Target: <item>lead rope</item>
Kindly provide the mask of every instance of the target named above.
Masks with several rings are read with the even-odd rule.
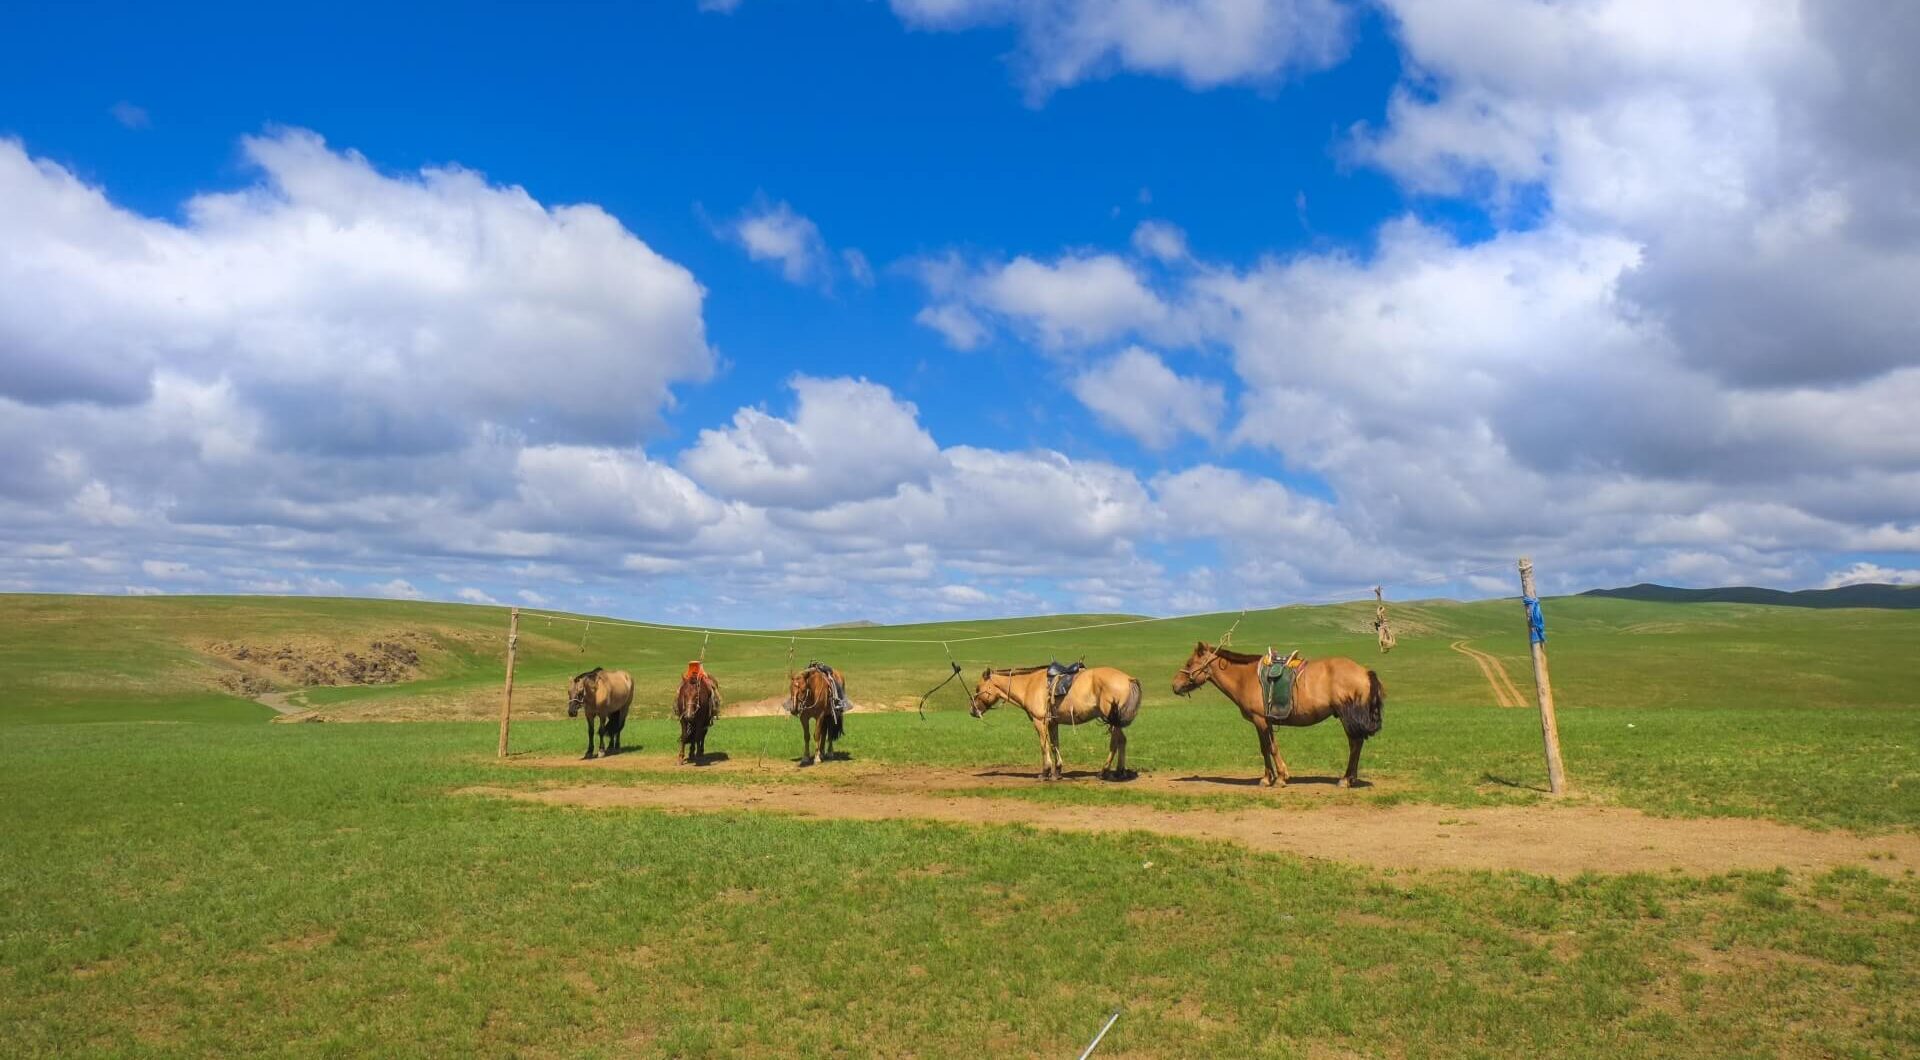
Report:
[[[916,707],[921,721],[925,721],[924,705],[931,695],[962,674],[962,668],[953,658],[947,644],[942,642],[943,651],[946,655],[951,668],[951,673],[921,696]]]
[[[588,636],[591,626],[591,622],[587,621],[583,628],[583,634],[579,649],[579,654],[584,654],[588,640]]]

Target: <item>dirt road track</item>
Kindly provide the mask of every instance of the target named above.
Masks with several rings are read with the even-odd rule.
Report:
[[[779,780],[692,784],[652,781],[578,784],[534,790],[487,786],[462,789],[459,794],[509,798],[545,804],[602,808],[646,808],[682,812],[772,812],[803,817],[860,820],[917,819],[967,825],[1019,824],[1068,832],[1142,832],[1221,842],[1327,860],[1394,868],[1516,870],[1561,877],[1592,871],[1716,873],[1744,869],[1824,870],[1851,864],[1892,876],[1920,866],[1920,835],[1908,832],[1870,838],[1839,831],[1817,832],[1767,821],[1736,819],[1664,819],[1626,809],[1592,806],[1488,807],[1466,809],[1405,805],[1382,807],[1355,803],[1330,784],[1307,783],[1270,793],[1275,805],[1247,808],[1243,801],[1225,801],[1221,810],[1167,810],[1135,804],[1057,805],[962,792],[1034,786],[1031,772],[900,768],[847,770],[839,780]],[[1251,790],[1236,778],[1144,777],[1128,789],[1195,793]],[[1081,777],[1066,783],[1098,783]]]
[[[1471,647],[1466,639],[1451,643],[1450,648],[1474,661],[1488,682],[1497,706],[1514,708],[1526,706],[1527,701],[1510,677],[1501,661],[1492,655]]]

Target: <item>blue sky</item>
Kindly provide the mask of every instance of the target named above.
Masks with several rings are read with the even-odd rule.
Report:
[[[1920,392],[1920,323],[1900,291],[1920,276],[1913,120],[1894,106],[1913,18],[1861,22],[1783,2],[1709,4],[1685,13],[1627,0],[1348,4],[1330,0],[742,2],[712,11],[687,3],[459,8],[47,5],[0,13],[1,240],[0,427],[21,459],[0,481],[0,586],[16,590],[317,592],[512,601],[694,621],[770,624],[1067,610],[1192,611],[1318,597],[1381,581],[1405,594],[1506,592],[1506,573],[1460,576],[1532,552],[1557,590],[1636,580],[1799,585],[1920,578],[1920,444],[1902,412]]]

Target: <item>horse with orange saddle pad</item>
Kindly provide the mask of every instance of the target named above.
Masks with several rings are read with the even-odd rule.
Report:
[[[721,698],[717,681],[705,669],[700,660],[692,660],[684,673],[674,703],[674,715],[680,722],[681,729],[677,761],[700,763],[705,757],[705,738],[721,707]]]

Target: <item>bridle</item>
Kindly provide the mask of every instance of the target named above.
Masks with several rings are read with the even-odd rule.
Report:
[[[1188,691],[1175,693],[1184,697],[1213,679],[1215,665],[1220,661],[1219,646],[1209,647],[1206,658],[1202,662],[1182,668],[1176,672],[1188,679],[1192,686]]]

